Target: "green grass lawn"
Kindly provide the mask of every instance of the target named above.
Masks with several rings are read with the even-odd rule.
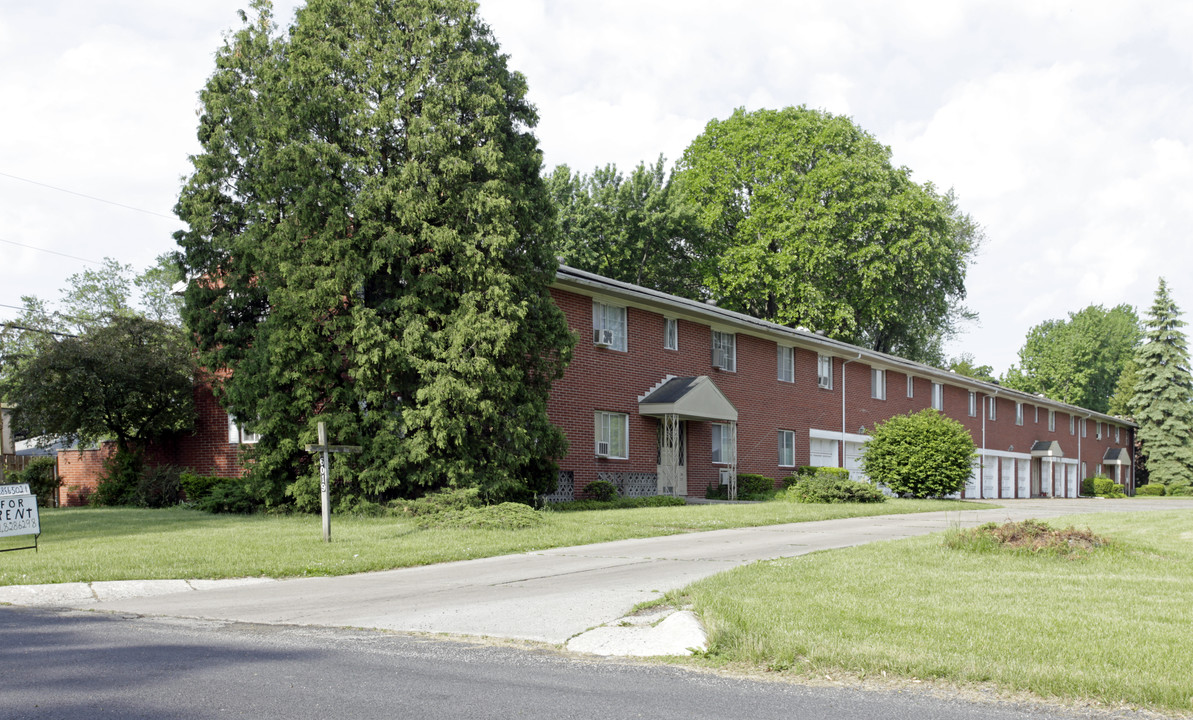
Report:
[[[543,513],[543,524],[520,530],[419,529],[413,521],[403,518],[332,517],[332,544],[323,544],[319,516],[213,515],[181,508],[150,510],[117,508],[46,509],[41,512],[40,552],[23,551],[0,554],[0,585],[131,579],[218,578],[253,576],[286,577],[309,575],[336,575],[506,554],[547,548],[696,531],[872,515],[965,509],[974,505],[952,501],[893,500],[873,505],[805,505],[783,502],[736,505],[700,505],[596,511]],[[28,544],[29,537],[0,538],[0,548]]]
[[[1116,543],[1081,560],[947,549],[940,534],[754,564],[701,581],[679,594],[679,600],[693,603],[710,632],[710,656],[694,662],[733,663],[798,675],[857,674],[987,683],[1059,698],[1084,698],[1178,710],[1193,710],[1193,514],[1188,509],[1150,513],[1085,515],[1047,521],[1053,527],[1087,527]]]

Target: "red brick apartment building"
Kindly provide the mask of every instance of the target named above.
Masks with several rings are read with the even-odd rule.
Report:
[[[738,472],[762,474],[778,480],[802,465],[844,467],[863,480],[860,464],[868,428],[894,415],[934,407],[959,421],[972,433],[980,457],[963,498],[1077,497],[1081,478],[1103,473],[1134,491],[1132,451],[1136,426],[1129,421],[1009,389],[723,309],[562,266],[550,293],[579,339],[571,365],[552,390],[547,413],[569,438],[569,454],[559,459],[560,484],[552,499],[582,497],[586,485],[600,478],[615,483],[626,496],[669,494],[702,498],[710,485],[731,482]],[[206,386],[196,389],[197,429],[156,454],[159,459],[203,473],[230,476],[240,474],[239,446],[254,441],[217,405]],[[68,451],[59,455],[64,484],[62,502],[78,502],[78,489],[92,485],[100,454]]]

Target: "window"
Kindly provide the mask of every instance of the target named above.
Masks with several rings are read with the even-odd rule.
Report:
[[[621,351],[626,351],[626,308],[606,304],[595,300],[593,306],[593,328],[594,332],[593,341],[595,345]]]
[[[1039,410],[1040,410],[1039,406],[1035,406],[1034,411],[1034,423],[1038,425],[1039,423]]]
[[[711,462],[728,464],[733,462],[733,452],[730,428],[729,424],[723,424],[713,423],[711,426],[712,445]]]
[[[988,405],[988,419],[991,421],[996,421],[996,415],[997,403],[996,398],[992,397],[987,397]]]
[[[886,400],[886,393],[885,370],[871,368],[871,379],[872,383],[871,396],[874,399]]]
[[[628,458],[628,417],[625,413],[603,412],[597,411],[595,415],[595,424],[596,456],[623,459]]]
[[[1115,442],[1118,443],[1120,442],[1120,429],[1117,425],[1115,428]]]
[[[1070,414],[1069,417],[1069,429],[1070,435],[1076,435],[1076,420],[1074,415]]]
[[[1096,423],[1096,439],[1101,440],[1102,438],[1102,424],[1099,420]]]
[[[825,389],[832,389],[833,385],[833,361],[831,356],[822,355],[818,355],[818,387]]]
[[[785,430],[778,430],[778,465],[781,467],[794,467],[794,439],[795,435],[793,431]]]
[[[664,349],[673,350],[678,350],[678,323],[677,319],[671,318],[664,318]]]
[[[1101,476],[1102,474],[1102,466],[1100,463],[1095,465],[1095,476]]]
[[[1081,433],[1081,437],[1083,438],[1087,437],[1087,420],[1082,418],[1080,425]],[[1084,471],[1083,476],[1084,478]]]
[[[1021,402],[1016,402],[1016,417],[1015,424],[1020,426],[1024,424],[1024,420],[1023,405]]]
[[[931,404],[934,409],[939,410],[943,410],[943,386],[939,383],[932,382],[932,395]]]
[[[782,382],[786,382],[790,383],[794,382],[794,348],[786,346],[778,345],[777,350],[778,370],[777,379]]]
[[[968,415],[971,417],[977,417],[977,407],[976,394],[973,390],[968,393]],[[936,407],[935,402],[935,383],[934,385],[934,394],[933,407]]]
[[[906,394],[907,398],[914,398],[914,380],[913,376],[909,375],[907,377],[907,392]]]
[[[233,415],[228,414],[228,442],[231,444],[252,444],[257,443],[260,439],[260,435],[255,433],[248,432],[238,420]]]
[[[1051,433],[1055,431],[1055,410],[1048,410],[1048,429]]]
[[[728,371],[735,371],[735,334],[712,330],[712,366]]]

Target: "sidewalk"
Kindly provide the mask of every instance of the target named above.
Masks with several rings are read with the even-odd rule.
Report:
[[[73,608],[144,615],[201,618],[234,622],[341,627],[512,638],[567,645],[574,650],[604,654],[680,654],[703,643],[702,631],[683,617],[625,617],[635,605],[700,579],[751,562],[918,535],[989,522],[1097,512],[1193,508],[1193,499],[1133,500],[1018,500],[991,509],[869,517],[734,529],[620,541],[347,576],[279,580],[253,579],[222,581],[136,581],[0,587],[0,603]]]

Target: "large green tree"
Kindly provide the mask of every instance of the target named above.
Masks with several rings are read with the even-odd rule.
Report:
[[[626,177],[613,165],[597,168],[590,174],[574,173],[565,165],[557,166],[547,178],[547,186],[556,205],[559,236],[557,252],[565,264],[619,280],[690,298],[702,297],[704,249],[702,241],[703,233],[696,221],[695,209],[681,202],[661,157],[652,165],[640,164]]]
[[[1133,308],[1124,304],[1108,310],[1099,305],[1091,305],[1077,312],[1070,312],[1068,319],[1049,320],[1032,328],[1019,352],[1019,364],[1009,369],[1003,380],[1004,384],[1014,389],[1032,393],[1041,393],[1052,399],[1102,412],[1107,412],[1118,381],[1138,345],[1141,335],[1139,320]]]
[[[189,428],[193,421],[192,393],[194,369],[190,348],[179,328],[135,315],[114,315],[85,330],[77,337],[42,336],[34,355],[3,382],[8,396],[18,399],[13,416],[14,424],[31,435],[74,438],[85,444],[113,439],[120,455],[129,455],[143,448],[146,443],[167,433]]]
[[[1171,485],[1193,485],[1193,378],[1190,374],[1190,360],[1186,337],[1181,328],[1185,326],[1179,310],[1169,294],[1166,281],[1161,278],[1145,323],[1145,340],[1135,354],[1137,382],[1130,406],[1139,428],[1138,435],[1147,463],[1149,482]]]
[[[727,120],[712,120],[681,156],[677,181],[687,202],[695,205],[710,246],[704,281],[713,297],[723,306],[783,324],[824,331],[829,337],[935,364],[943,364],[942,344],[970,314],[962,306],[966,271],[980,242],[980,229],[957,208],[954,198],[912,181],[909,169],[891,166],[889,149],[847,118],[800,106],[781,110],[735,111]]]
[[[215,72],[201,94],[200,151],[176,209],[189,228],[178,234],[180,264],[192,280],[186,291],[184,318],[197,339],[202,364],[214,371],[231,371],[218,391],[227,408],[260,435],[250,476],[263,501],[278,501],[283,488],[304,506],[317,502],[314,470],[302,444],[313,441],[317,421],[326,420],[332,441],[363,445],[363,454],[337,461],[333,474],[339,497],[378,501],[445,485],[479,485],[490,498],[550,489],[555,481],[554,458],[565,452],[566,440],[545,414],[549,388],[568,360],[575,340],[547,292],[556,270],[553,207],[540,174],[542,161],[531,129],[537,121],[521,74],[512,72],[472,1],[310,0],[285,36],[278,36],[265,1],[217,54]]]

